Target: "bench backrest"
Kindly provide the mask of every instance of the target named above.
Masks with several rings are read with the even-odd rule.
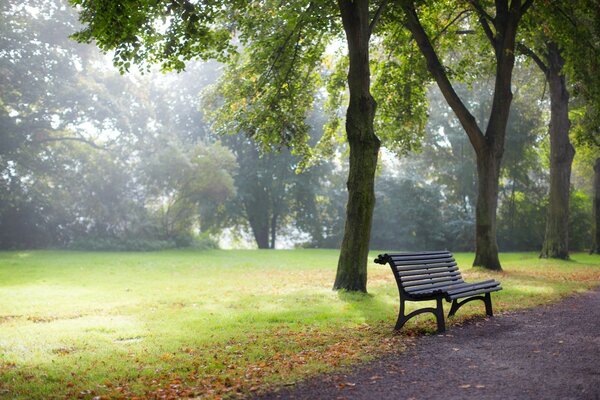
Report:
[[[452,253],[448,251],[434,251],[430,252],[416,252],[406,253],[384,254],[379,255],[375,261],[376,263],[383,264],[389,263],[397,282],[400,291],[406,293],[407,295],[431,292],[450,285],[464,282]]]

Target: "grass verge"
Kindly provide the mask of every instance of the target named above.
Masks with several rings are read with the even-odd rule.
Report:
[[[403,349],[414,334],[434,332],[435,324],[430,316],[424,315],[410,321],[402,335],[393,335],[392,329],[397,313],[397,290],[389,267],[369,265],[369,295],[331,292],[338,252],[333,250],[239,251],[212,250],[208,251],[165,251],[153,253],[97,253],[52,251],[0,252],[0,397],[23,399],[72,398],[174,398],[200,396],[208,398],[235,397],[292,383],[309,376],[373,358],[379,354]],[[473,254],[457,254],[456,258],[467,281],[494,278],[501,280],[505,290],[493,294],[495,312],[499,313],[554,302],[565,296],[592,288],[600,282],[600,257],[575,253],[571,261],[541,260],[533,253],[501,254],[504,272],[496,273],[470,267]],[[466,304],[450,325],[483,315],[483,304]]]

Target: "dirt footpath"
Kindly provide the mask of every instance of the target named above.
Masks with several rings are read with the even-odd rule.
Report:
[[[263,396],[263,399],[501,399],[600,399],[600,290],[572,297],[554,305],[502,315],[457,327],[449,327],[446,334],[419,338],[412,347],[402,354],[390,355],[376,361],[357,367],[348,373],[327,375],[299,384],[292,388]]]

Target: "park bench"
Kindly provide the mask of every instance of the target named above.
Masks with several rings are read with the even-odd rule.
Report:
[[[474,283],[468,283],[463,280],[453,255],[448,251],[431,251],[429,252],[410,252],[390,254],[381,254],[375,259],[375,263],[390,265],[398,286],[400,298],[400,309],[395,329],[399,330],[411,318],[422,313],[431,312],[436,316],[438,332],[445,332],[445,326],[443,306],[442,300],[445,300],[452,303],[448,317],[453,316],[460,307],[466,303],[475,300],[483,300],[487,316],[493,316],[491,297],[491,292],[502,290],[500,282],[490,280]],[[431,301],[436,300],[436,308],[425,307],[405,315],[405,301]]]

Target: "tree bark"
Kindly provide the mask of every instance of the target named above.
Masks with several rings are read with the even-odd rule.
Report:
[[[551,107],[551,112],[549,129],[550,143],[550,186],[544,242],[540,256],[542,258],[548,258],[569,259],[568,233],[569,229],[569,200],[571,167],[575,151],[569,140],[570,123],[568,113],[569,95],[567,89],[565,76],[562,70],[565,62],[556,43],[549,42],[547,46],[546,60],[547,58],[546,78],[549,84]]]
[[[271,238],[270,247],[271,249],[275,249],[276,236],[277,232],[277,222],[278,216],[274,211],[271,217],[270,234]]]
[[[341,289],[366,292],[368,247],[370,238],[374,205],[375,205],[374,181],[380,141],[374,133],[373,121],[377,105],[370,92],[369,43],[370,36],[369,0],[339,0],[338,3],[347,40],[349,59],[348,83],[350,99],[346,115],[346,134],[350,149],[349,166],[349,175],[347,183],[348,193],[348,201],[346,211],[346,221],[335,282],[333,288],[335,290]]]
[[[593,187],[594,191],[593,208],[593,241],[592,246],[590,250],[590,254],[597,253],[595,254],[600,254],[600,158],[597,158],[595,162],[594,169],[594,182]]]
[[[246,213],[249,224],[256,242],[259,249],[269,249],[269,218],[267,204],[267,196],[265,195],[259,199],[251,198],[244,198],[244,206],[246,209]]]
[[[478,194],[476,206],[476,256],[474,261],[474,265],[483,266],[489,269],[496,270],[501,270],[501,266],[498,255],[498,249],[496,235],[496,214],[498,199],[498,189],[500,166],[499,168],[501,158],[485,153],[477,157],[478,185]]]

